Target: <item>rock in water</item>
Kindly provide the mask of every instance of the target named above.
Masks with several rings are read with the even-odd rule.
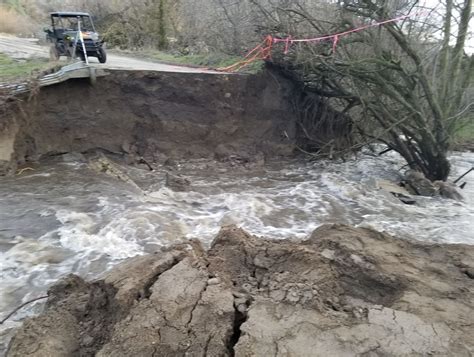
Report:
[[[405,204],[409,205],[413,205],[416,204],[416,200],[415,200],[411,197],[403,194],[397,193],[392,192],[392,194],[396,197],[402,202]]]
[[[416,200],[414,200],[411,196],[410,198],[410,194],[405,188],[398,185],[389,181],[383,180],[377,180],[376,182],[376,186],[380,189],[384,190],[390,193],[404,203],[410,205],[416,204]]]
[[[408,184],[408,188],[412,190],[415,194],[423,196],[428,196],[432,197],[437,195],[437,190],[433,183],[429,180],[420,172],[413,170],[408,170],[405,175],[405,182]]]
[[[412,170],[408,170],[405,176],[405,182],[408,186],[407,188],[412,190],[416,194],[424,196],[434,196],[439,195],[446,198],[453,199],[460,201],[464,199],[458,191],[455,185],[447,182],[439,181],[432,182],[426,178],[423,174],[417,171]]]
[[[438,189],[439,194],[443,197],[460,201],[464,200],[463,199],[463,197],[458,191],[455,184],[450,183],[441,181],[435,181],[434,184]]]
[[[7,356],[93,356],[329,356],[471,356],[474,352],[474,325],[471,320],[474,313],[474,247],[463,245],[431,245],[400,240],[372,230],[341,225],[326,225],[318,229],[304,242],[268,240],[250,235],[235,226],[223,227],[207,253],[195,244],[176,245],[154,254],[133,258],[116,267],[102,279],[90,283],[72,275],[51,288],[46,309],[40,316],[27,319],[11,341]]]
[[[124,171],[120,166],[116,164],[109,159],[102,153],[97,157],[89,160],[88,167],[92,170],[98,173],[103,173],[118,180],[122,181],[131,185],[137,189],[141,192],[143,191]]]
[[[180,175],[168,173],[167,171],[166,176],[166,186],[171,188],[174,191],[181,192],[188,191],[191,183],[190,180]]]
[[[61,157],[63,161],[68,163],[81,162],[85,162],[87,161],[83,154],[78,152],[72,152],[64,154]]]

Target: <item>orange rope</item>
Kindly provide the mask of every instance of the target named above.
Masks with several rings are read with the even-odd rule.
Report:
[[[263,42],[247,53],[243,60],[239,61],[236,63],[227,67],[221,67],[216,70],[227,72],[231,72],[238,71],[254,62],[262,60],[271,59],[271,52],[274,40],[272,36],[267,36],[264,42]]]
[[[370,24],[366,25],[346,31],[329,35],[305,39],[294,39],[290,36],[283,38],[274,38],[270,35],[266,37],[265,41],[255,47],[255,48],[248,52],[244,59],[230,66],[218,68],[219,71],[229,72],[238,71],[254,62],[261,60],[271,60],[271,56],[273,44],[283,43],[285,44],[284,53],[288,54],[290,47],[293,43],[306,42],[319,42],[329,40],[331,40],[333,44],[333,52],[334,54],[341,37],[365,30],[372,27],[381,26],[390,23],[394,23],[411,17],[417,14],[417,13],[409,15],[401,16],[396,18]]]

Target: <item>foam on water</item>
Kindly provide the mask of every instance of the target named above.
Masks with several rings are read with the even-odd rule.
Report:
[[[138,195],[133,187],[87,170],[85,165],[53,162],[32,173],[27,173],[20,177],[1,179],[0,184],[0,268],[2,274],[0,296],[0,317],[23,302],[45,293],[49,285],[65,274],[75,273],[87,278],[96,277],[125,258],[154,251],[159,247],[183,239],[197,238],[208,245],[222,225],[235,223],[252,233],[276,239],[287,238],[305,238],[320,224],[339,222],[378,229],[402,238],[436,242],[474,244],[474,174],[465,178],[468,184],[463,192],[466,201],[459,202],[438,198],[416,197],[417,204],[412,206],[404,204],[390,194],[376,188],[375,179],[397,180],[400,174],[399,170],[404,164],[398,155],[391,153],[381,158],[365,155],[345,163],[323,162],[275,162],[263,171],[228,170],[214,169],[213,163],[197,162],[181,172],[192,180],[190,192],[175,192],[164,186],[164,175],[131,169],[132,176],[142,185],[160,188],[145,195]],[[474,165],[474,153],[456,153],[452,155],[453,177],[457,177]],[[38,309],[39,305],[27,307],[0,328],[0,340],[5,343],[19,320]]]
[[[77,252],[99,252],[113,259],[123,259],[143,253],[143,249],[137,241],[137,231],[141,228],[137,226],[136,219],[121,215],[115,218],[97,231],[97,217],[88,214],[71,211],[60,210],[56,214],[58,221],[62,224],[53,235],[57,233],[60,238],[59,241],[62,247]],[[150,227],[148,234],[152,234],[156,227]]]

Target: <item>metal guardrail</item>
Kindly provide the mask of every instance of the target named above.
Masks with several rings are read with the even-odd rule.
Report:
[[[59,71],[44,76],[35,81],[35,85],[41,87],[48,86],[64,82],[70,79],[81,78],[90,78],[91,82],[95,83],[96,78],[107,74],[105,70],[88,65],[81,61],[64,66]],[[0,83],[0,90],[9,92],[12,94],[18,94],[30,91],[31,87],[31,83],[27,82],[13,84],[9,83]]]

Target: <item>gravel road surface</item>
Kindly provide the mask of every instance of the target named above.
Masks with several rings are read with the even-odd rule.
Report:
[[[199,73],[212,73],[216,74],[223,73],[203,68],[196,68],[184,66],[167,64],[149,61],[108,53],[107,64],[100,64],[96,58],[89,58],[90,64],[101,68],[127,70],[144,70],[170,72]],[[39,45],[37,39],[24,38],[20,38],[9,35],[0,34],[0,52],[17,59],[25,59],[37,57],[44,58],[49,58],[49,47],[45,45]],[[60,59],[65,61],[65,56]]]

